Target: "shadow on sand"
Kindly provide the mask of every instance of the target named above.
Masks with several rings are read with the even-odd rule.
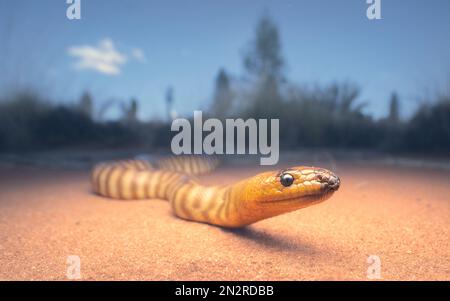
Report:
[[[250,227],[244,227],[246,228],[232,229],[222,229],[223,232],[233,234],[241,240],[245,240],[253,242],[269,250],[281,252],[290,252],[301,253],[307,255],[316,255],[321,252],[317,250],[312,246],[305,243],[299,242],[298,238],[296,239],[291,239],[286,235],[276,235],[268,233],[263,230],[257,229]]]

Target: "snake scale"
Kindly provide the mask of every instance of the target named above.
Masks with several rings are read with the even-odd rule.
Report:
[[[230,228],[242,227],[258,221],[319,203],[329,198],[340,187],[340,180],[334,173],[322,168],[299,166],[276,171],[264,172],[230,185],[216,186],[205,186],[198,183],[193,176],[209,172],[216,168],[218,162],[212,159],[191,156],[167,157],[157,162],[155,166],[144,160],[128,160],[100,163],[94,166],[91,175],[91,180],[94,192],[104,197],[126,200],[158,198],[168,200],[174,213],[177,217],[187,220],[206,223],[218,226]]]

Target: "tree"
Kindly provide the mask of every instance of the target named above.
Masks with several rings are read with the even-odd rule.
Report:
[[[256,90],[248,113],[256,117],[265,117],[277,115],[277,113],[280,109],[281,97],[279,91],[280,84],[284,79],[283,71],[284,63],[281,53],[281,44],[278,29],[274,22],[266,15],[261,18],[256,27],[254,40],[251,42],[250,47],[244,57],[244,66],[250,76],[256,80]]]
[[[394,124],[399,122],[399,101],[398,96],[396,92],[394,92],[391,94],[390,105],[389,116],[388,118],[389,122]]]
[[[133,122],[137,121],[137,117],[138,107],[137,100],[133,98],[131,101],[129,115],[129,120]]]
[[[347,82],[340,85],[336,84],[332,86],[334,90],[333,93],[335,97],[335,101],[337,106],[338,112],[341,116],[363,116],[362,109],[368,104],[365,102],[357,103],[360,93],[360,89],[357,85]]]
[[[283,76],[282,74],[284,63],[281,53],[281,44],[279,36],[278,29],[272,20],[265,14],[259,21],[256,27],[255,34],[255,38],[252,42],[250,48],[245,55],[244,60],[244,66],[248,73],[258,78],[271,78],[275,80],[280,80]]]
[[[167,114],[168,120],[174,119],[176,114],[175,113],[173,110],[174,95],[174,91],[173,87],[169,86],[166,91],[165,100],[166,104]]]
[[[133,124],[137,122],[138,121],[137,117],[138,109],[138,104],[136,99],[132,98],[130,101],[129,105],[123,103],[122,106],[122,119],[125,123],[129,124]]]
[[[219,72],[216,78],[214,95],[211,113],[214,117],[220,118],[224,118],[228,116],[231,110],[233,98],[233,94],[230,87],[230,80],[228,75],[222,67]]]
[[[84,92],[80,99],[79,104],[79,109],[82,114],[91,119],[93,116],[93,103],[91,95],[87,90],[86,92]]]

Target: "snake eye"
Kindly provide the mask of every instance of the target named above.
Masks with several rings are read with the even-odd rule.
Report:
[[[289,173],[285,173],[280,176],[280,181],[283,186],[287,187],[292,185],[294,181],[294,177],[290,174]]]

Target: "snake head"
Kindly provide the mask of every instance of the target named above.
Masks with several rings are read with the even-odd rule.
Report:
[[[243,218],[251,222],[258,217],[261,219],[270,217],[313,205],[324,201],[330,197],[333,193],[339,189],[340,183],[339,177],[332,172],[328,170],[321,168],[302,166],[298,166],[276,171],[266,172],[249,179],[242,188],[241,198],[245,213]]]
[[[339,189],[340,185],[340,180],[338,176],[328,170],[321,168],[300,166],[286,169],[284,169],[278,172],[275,177],[279,179],[279,185],[275,185],[275,189],[279,191],[278,195],[274,200],[285,200],[296,199],[301,200],[305,198],[322,199],[326,196],[328,196]]]

